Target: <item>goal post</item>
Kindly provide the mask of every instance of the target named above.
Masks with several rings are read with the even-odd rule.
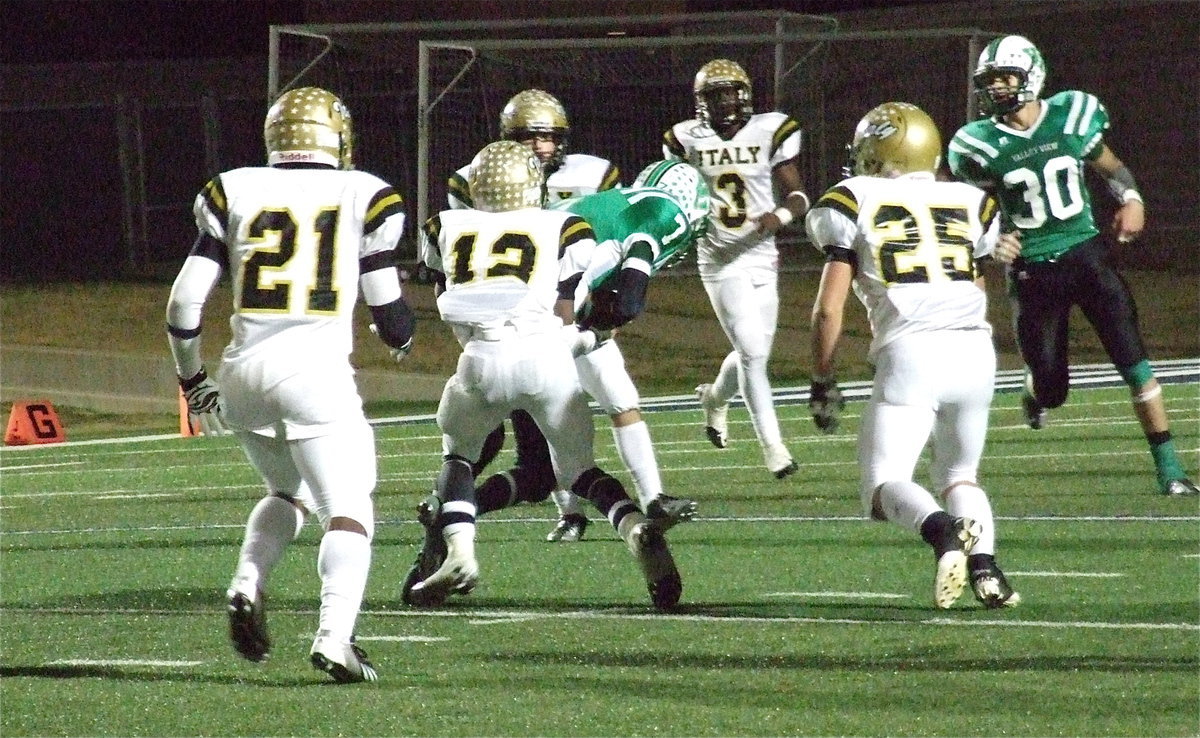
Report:
[[[601,156],[618,164],[625,184],[647,163],[661,157],[662,133],[671,125],[694,115],[692,81],[701,64],[721,56],[739,61],[753,80],[755,111],[781,110],[798,119],[803,130],[801,169],[809,194],[817,194],[837,181],[845,158],[844,149],[859,118],[869,109],[891,99],[920,104],[940,125],[945,139],[974,115],[970,78],[981,46],[997,34],[973,28],[846,31],[833,18],[774,11],[620,18],[413,24],[337,24],[272,28],[269,96],[303,84],[327,87],[344,98],[355,116],[358,164],[394,183],[409,202],[412,235],[427,217],[446,207],[446,179],[499,134],[499,112],[513,93],[533,87],[545,89],[563,101],[571,124],[570,151]],[[404,246],[415,256],[415,238]]]

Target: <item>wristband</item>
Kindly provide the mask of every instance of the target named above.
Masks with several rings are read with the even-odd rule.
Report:
[[[801,197],[803,200],[804,204],[800,211],[803,213],[809,210],[811,203],[810,199],[804,191],[800,190],[795,190],[788,193],[783,200],[785,201],[795,195]]]
[[[780,228],[785,227],[793,221],[795,217],[794,213],[790,209],[781,206],[775,209],[773,212],[780,222]]]
[[[1124,191],[1120,199],[1121,204],[1123,205],[1131,201],[1144,202],[1140,193],[1135,189],[1130,188]]]

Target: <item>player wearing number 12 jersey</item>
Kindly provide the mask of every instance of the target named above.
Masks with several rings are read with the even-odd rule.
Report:
[[[1047,73],[1041,52],[1024,36],[1008,36],[992,41],[981,54],[973,80],[986,118],[962,126],[949,144],[949,166],[957,176],[994,192],[1001,202],[1006,230],[1014,230],[1021,242],[1021,257],[1008,270],[1018,344],[1029,373],[1022,403],[1031,428],[1043,426],[1045,409],[1062,406],[1069,390],[1068,321],[1072,306],[1078,305],[1130,389],[1135,414],[1146,437],[1156,468],[1159,491],[1170,496],[1198,494],[1182,467],[1171,436],[1161,388],[1152,371],[1139,328],[1133,295],[1108,258],[1109,247],[1095,224],[1083,170],[1084,163],[1101,175],[1120,204],[1111,226],[1118,243],[1136,240],[1144,225],[1144,205],[1133,176],[1104,140],[1110,122],[1106,109],[1094,95],[1079,91],[1064,91],[1042,100],[1039,96]]]
[[[708,233],[697,246],[697,259],[701,280],[733,350],[725,357],[714,382],[697,387],[710,442],[723,449],[728,442],[727,413],[729,400],[741,391],[769,471],[780,480],[798,469],[784,443],[776,414],[767,368],[778,320],[778,256],[775,234],[807,209],[808,199],[802,188],[797,159],[802,143],[799,123],[781,112],[753,113],[751,82],[744,69],[734,61],[718,58],[703,65],[693,81],[696,117],[676,124],[664,133],[663,156],[690,162],[707,178],[711,199]],[[787,193],[782,204],[776,207],[775,192]]]
[[[823,194],[805,218],[810,241],[827,255],[812,316],[813,371],[826,398],[838,397],[833,361],[841,333],[844,307],[851,286],[867,310],[873,338],[867,357],[875,367],[872,394],[861,419],[858,447],[863,512],[872,519],[890,521],[921,536],[933,549],[937,564],[933,599],[939,608],[951,607],[970,580],[977,598],[988,607],[1011,606],[1020,600],[994,561],[995,529],[990,501],[976,479],[986,435],[996,364],[984,290],[976,284],[976,261],[992,254],[999,235],[996,202],[980,189],[965,183],[936,181],[934,174],[941,159],[941,138],[930,117],[911,103],[884,103],[871,111],[858,123],[851,149],[850,177]],[[926,442],[931,442],[931,491],[912,480]],[[814,405],[814,419],[823,431],[834,427],[839,404]]]

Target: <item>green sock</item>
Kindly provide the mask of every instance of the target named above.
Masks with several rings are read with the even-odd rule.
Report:
[[[1186,474],[1179,460],[1175,446],[1169,432],[1152,434],[1149,438],[1150,450],[1156,466],[1159,485],[1164,488],[1171,481],[1178,479],[1185,478]]]

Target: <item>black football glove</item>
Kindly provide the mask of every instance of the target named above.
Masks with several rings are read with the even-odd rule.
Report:
[[[809,406],[815,425],[823,432],[827,434],[833,433],[838,427],[840,414],[845,405],[845,401],[838,387],[837,380],[833,376],[824,377],[814,376],[810,388],[810,395]]]

